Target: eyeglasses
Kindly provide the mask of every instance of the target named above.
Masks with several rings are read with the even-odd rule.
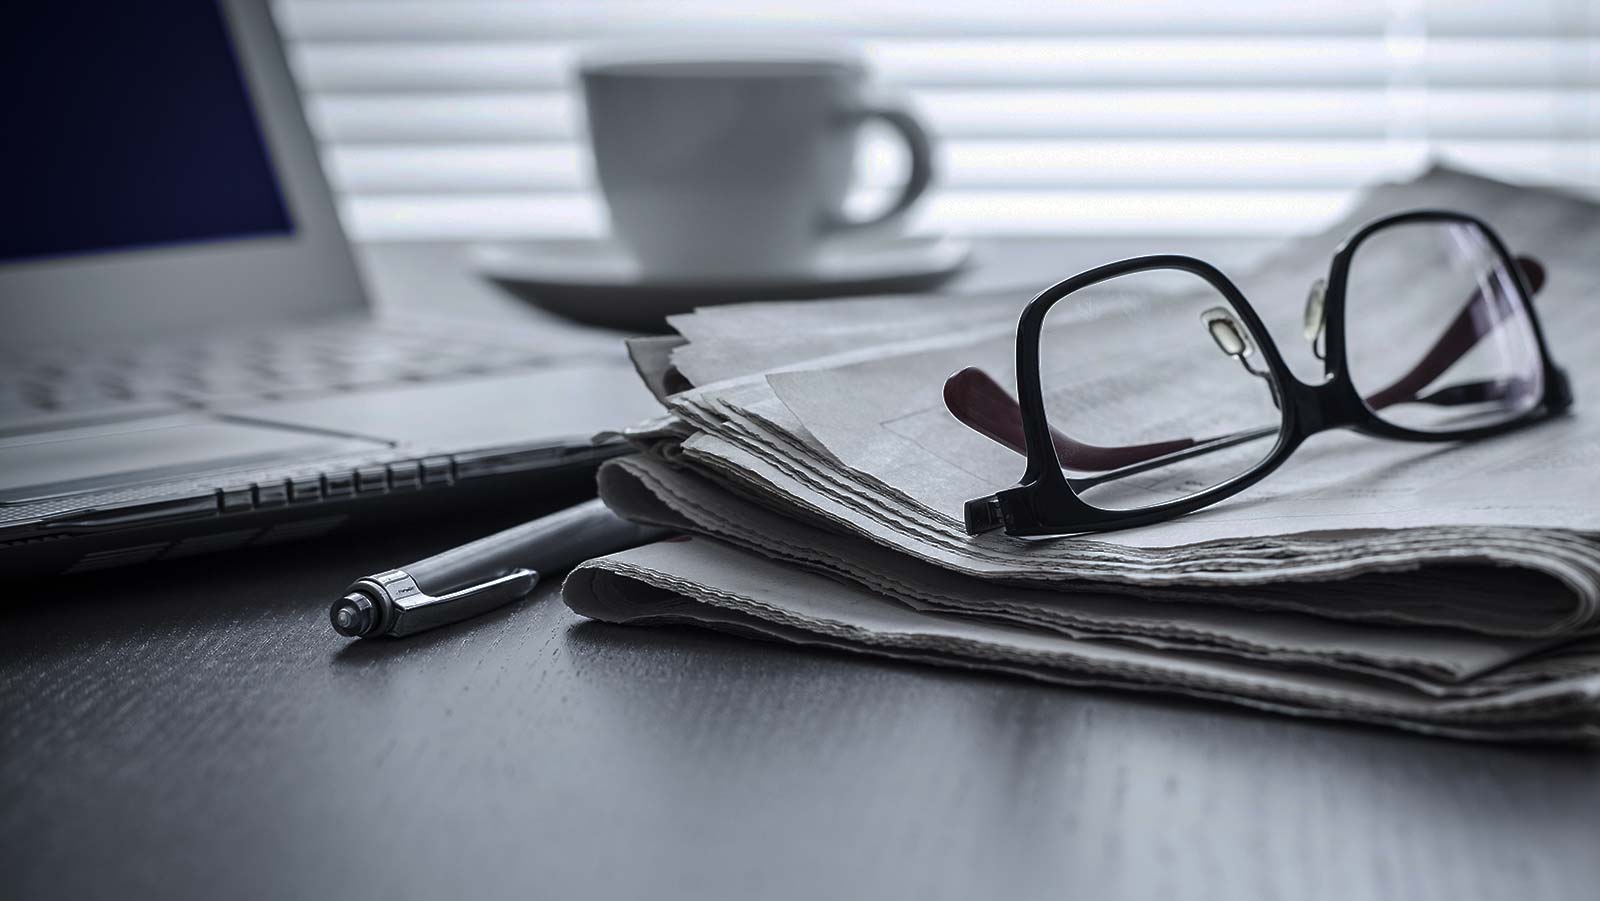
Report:
[[[1543,266],[1528,256],[1513,258],[1489,226],[1468,214],[1427,210],[1392,215],[1362,227],[1337,250],[1326,279],[1312,285],[1304,312],[1304,336],[1324,365],[1325,381],[1310,385],[1295,378],[1251,305],[1225,275],[1202,260],[1176,255],[1145,256],[1106,265],[1059,282],[1032,299],[1020,318],[1016,345],[1017,400],[981,369],[966,368],[944,385],[945,406],[963,423],[1028,460],[1019,485],[965,503],[965,526],[970,535],[1003,527],[1010,536],[1040,536],[1128,528],[1187,514],[1240,492],[1279,468],[1310,435],[1337,427],[1407,441],[1454,441],[1498,435],[1567,410],[1572,402],[1568,379],[1551,359],[1530,299],[1546,280]]]

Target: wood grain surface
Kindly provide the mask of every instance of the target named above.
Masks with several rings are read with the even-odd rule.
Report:
[[[1596,898],[1600,880],[1600,760],[1588,753],[1467,744],[1123,693],[1081,691],[682,630],[618,627],[579,621],[545,585],[532,598],[477,620],[402,641],[348,643],[331,632],[325,606],[354,576],[401,563],[508,523],[480,516],[298,545],[7,588],[0,610],[0,896],[208,898],[908,898],[1501,899]]]

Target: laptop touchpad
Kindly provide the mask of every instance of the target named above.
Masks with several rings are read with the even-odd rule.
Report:
[[[385,448],[384,442],[276,427],[265,423],[238,422],[193,415],[174,415],[0,438],[0,504],[9,504],[231,468],[257,466]]]

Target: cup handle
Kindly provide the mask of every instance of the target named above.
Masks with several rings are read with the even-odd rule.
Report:
[[[910,155],[910,173],[897,198],[885,210],[862,219],[849,218],[841,212],[830,213],[824,221],[824,232],[835,233],[873,228],[900,218],[926,191],[931,184],[933,175],[932,144],[929,136],[919,120],[908,110],[901,106],[889,104],[876,104],[859,107],[847,113],[849,127],[857,127],[869,120],[880,120],[892,127],[904,139]]]

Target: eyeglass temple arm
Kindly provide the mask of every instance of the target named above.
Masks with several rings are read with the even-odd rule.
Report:
[[[976,367],[968,367],[950,376],[944,384],[943,395],[946,407],[959,421],[996,442],[1018,453],[1026,454],[1022,412],[1014,398],[986,372]],[[1080,442],[1049,426],[1049,434],[1059,460],[1080,471],[1109,470],[1169,454],[1198,444],[1192,437],[1148,444],[1104,447]]]
[[[944,385],[943,396],[947,409],[965,425],[1019,454],[1027,453],[1020,406],[1002,386],[980,368],[968,367],[952,375]],[[1408,400],[1419,400],[1418,393],[1474,347],[1488,331],[1479,328],[1473,311],[1486,300],[1481,292],[1475,292],[1417,365],[1394,383],[1366,398],[1371,409],[1379,409]],[[1203,440],[1184,438],[1138,445],[1100,446],[1080,442],[1050,426],[1049,431],[1058,459],[1065,467],[1084,472],[1118,470],[1203,445],[1203,452],[1227,446],[1233,434]],[[1471,402],[1480,388],[1487,393],[1489,385],[1476,383],[1442,390],[1424,399],[1431,403],[1448,404]],[[1534,293],[1544,285],[1545,269],[1537,260],[1525,256],[1516,258]],[[1240,435],[1256,435],[1255,429]]]

